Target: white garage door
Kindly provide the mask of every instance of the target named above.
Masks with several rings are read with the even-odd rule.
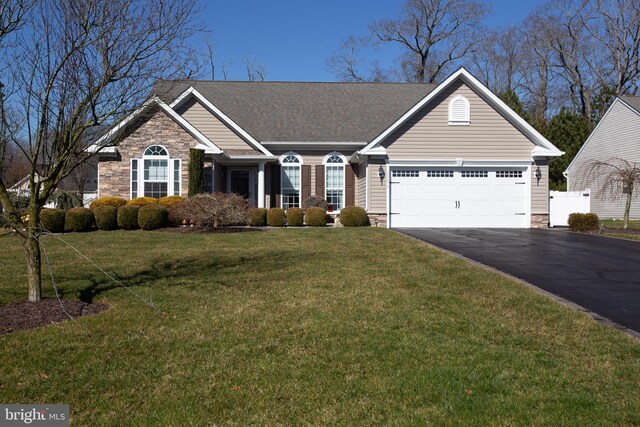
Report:
[[[392,168],[390,180],[390,227],[423,227],[526,228],[530,226],[530,220],[527,214],[529,192],[526,178],[527,168]]]

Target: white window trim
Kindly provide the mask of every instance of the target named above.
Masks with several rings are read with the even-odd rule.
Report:
[[[298,166],[300,181],[298,191],[299,204],[299,208],[302,204],[301,196],[302,176],[302,171],[303,159],[300,155],[295,152],[290,151],[280,156],[279,161],[281,166],[280,177],[280,206],[284,208],[284,194],[283,177],[284,171],[283,167],[285,166],[289,167],[294,166]],[[284,163],[284,160],[290,156],[296,157],[299,163]]]
[[[138,186],[137,193],[137,197],[145,197],[145,182],[162,182],[164,181],[159,181],[145,180],[144,174],[145,160],[166,160],[168,172],[167,175],[167,196],[171,196],[174,195],[174,162],[177,160],[179,164],[179,193],[182,194],[182,160],[178,158],[172,158],[169,153],[169,150],[164,146],[160,144],[153,144],[146,147],[142,152],[142,156],[139,158],[132,158],[130,161],[130,195],[133,199],[133,191],[132,187],[133,179],[133,171],[132,164],[133,160],[138,160],[137,181]],[[164,149],[167,155],[157,156],[159,155],[145,155],[145,151],[152,146],[158,146]]]
[[[343,170],[342,177],[342,207],[345,207],[346,201],[346,166],[348,162],[346,157],[340,153],[335,151],[326,155],[323,159],[323,164],[325,168],[324,179],[324,190],[325,192],[324,197],[327,201],[327,189],[328,191],[327,179],[328,175],[327,170],[328,167],[336,167],[341,166]],[[328,163],[328,161],[332,156],[336,156],[342,159],[342,164],[332,163]],[[338,213],[342,210],[340,209],[332,211],[332,213]]]
[[[467,98],[461,95],[457,95],[449,101],[448,116],[448,124],[456,126],[466,126],[470,125],[470,104]],[[463,120],[457,119],[453,116],[453,105],[458,101],[463,101],[465,108],[465,116]]]

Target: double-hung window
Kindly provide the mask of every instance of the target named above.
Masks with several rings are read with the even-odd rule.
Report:
[[[282,209],[286,210],[292,207],[300,207],[300,196],[301,174],[301,161],[298,155],[288,153],[281,158],[281,178],[282,200]]]
[[[340,154],[330,154],[325,160],[325,197],[327,201],[331,206],[334,211],[339,211],[344,207],[345,201],[345,160]]]

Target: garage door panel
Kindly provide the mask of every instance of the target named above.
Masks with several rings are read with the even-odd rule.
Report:
[[[400,172],[395,167],[392,171],[390,194],[391,216],[389,220],[392,227],[508,227],[525,228],[529,226],[526,212],[530,195],[525,182],[526,168],[493,169],[489,168],[414,168]]]

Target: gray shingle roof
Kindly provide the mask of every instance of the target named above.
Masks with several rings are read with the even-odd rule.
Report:
[[[640,96],[620,96],[619,98],[633,108],[639,113],[640,113]]]
[[[434,89],[436,85],[400,83],[327,83],[204,81],[189,80],[174,82],[158,82],[153,93],[169,104],[188,88],[192,86],[231,119],[258,141],[323,142],[370,142]]]

